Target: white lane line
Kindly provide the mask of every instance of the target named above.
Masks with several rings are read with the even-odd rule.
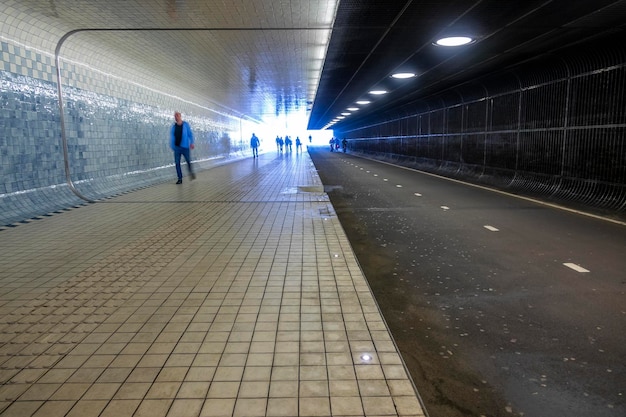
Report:
[[[373,174],[373,176],[377,177],[379,175],[377,174]]]
[[[488,187],[470,183],[446,177],[436,174],[429,173],[412,168],[401,166],[399,165],[370,158],[363,158],[374,162],[388,165],[396,168],[403,169],[418,173],[435,177],[445,180],[463,184],[467,186],[484,189],[488,191],[507,195],[511,197],[528,201],[557,209],[576,213],[582,215],[609,222],[626,226],[626,221],[622,221],[593,214],[578,210],[571,209],[566,207],[527,197],[525,197],[515,194],[497,190]]]
[[[382,180],[387,181],[389,180],[386,178]]]
[[[586,273],[590,272],[590,271],[576,264],[572,263],[564,263],[563,265],[576,271],[582,273]]]
[[[500,230],[494,227],[489,225],[485,225],[484,228],[493,232],[499,231]]]
[[[451,209],[447,206],[441,206],[441,209],[446,210],[448,210]]]
[[[400,185],[396,185],[397,188],[401,188],[404,186]]]
[[[415,196],[420,197],[423,195],[419,193],[414,193]]]

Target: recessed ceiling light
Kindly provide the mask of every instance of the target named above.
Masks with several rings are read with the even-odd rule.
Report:
[[[474,41],[473,40],[473,39],[469,37],[462,36],[458,36],[456,37],[450,37],[442,38],[436,41],[435,44],[441,46],[459,46],[468,44]]]
[[[347,110],[350,111],[357,111],[360,109],[357,107],[348,107]]]
[[[373,90],[369,91],[369,94],[376,95],[383,95],[387,93],[387,91],[385,90]]]
[[[344,112],[340,114],[343,116],[348,116],[352,113],[348,112]]]
[[[398,79],[406,79],[411,78],[416,76],[416,74],[411,72],[402,72],[393,74],[392,75],[391,77]]]
[[[356,104],[363,105],[369,104],[372,103],[368,100],[360,100],[356,102]]]

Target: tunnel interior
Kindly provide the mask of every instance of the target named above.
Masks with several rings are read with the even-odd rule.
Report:
[[[273,149],[273,137],[289,133],[284,116],[295,113],[309,118],[309,128],[321,128],[334,112],[343,111],[367,87],[389,82],[388,71],[410,64],[423,69],[414,84],[394,84],[394,96],[333,127],[335,136],[348,139],[350,151],[408,166],[621,217],[626,211],[625,83],[626,54],[623,44],[614,42],[624,30],[625,1],[573,2],[565,9],[535,1],[506,11],[495,2],[447,2],[445,6],[401,1],[378,3],[319,0],[304,2],[243,1],[223,2],[185,1],[129,2],[113,7],[94,1],[57,0],[50,2],[8,0],[0,14],[1,79],[0,170],[0,224],[8,225],[172,179],[173,162],[166,135],[176,109],[194,126],[197,142],[194,158],[202,169],[247,156],[251,132],[257,132],[265,149]],[[431,47],[433,35],[471,27],[482,30],[482,37],[472,48],[451,52]]]

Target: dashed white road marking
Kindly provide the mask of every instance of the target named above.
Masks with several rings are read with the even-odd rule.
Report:
[[[576,264],[572,263],[564,263],[563,265],[576,271],[582,273],[586,273],[590,272],[590,271]]]
[[[590,217],[624,226],[626,226],[626,221],[622,221],[593,214],[578,210],[571,209],[566,207],[527,197],[525,197],[515,194],[497,190],[488,187],[470,183],[452,178],[445,177],[440,175],[417,170],[412,168],[401,166],[391,163],[369,158],[364,158],[374,162],[391,166],[395,168],[403,169],[414,172],[418,172],[421,174],[436,177],[448,181],[459,183],[468,186],[483,189],[488,191],[507,195],[511,197],[528,201],[557,209],[576,213],[585,216]]]
[[[441,206],[441,209],[446,210],[448,210],[451,209],[447,206]]]
[[[489,225],[485,225],[484,228],[493,232],[499,231],[500,230],[494,227]]]
[[[382,180],[387,181],[389,180],[386,178]]]
[[[423,195],[419,193],[414,193],[415,196],[420,197]]]
[[[399,185],[396,185],[397,188],[401,188],[404,186],[397,184]]]

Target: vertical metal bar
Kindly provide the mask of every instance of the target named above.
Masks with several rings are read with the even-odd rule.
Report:
[[[512,178],[512,182],[515,181],[519,171],[519,163],[521,143],[522,112],[522,111],[524,91],[521,86],[521,82],[519,78],[515,72],[514,74],[518,82],[519,90],[519,97],[518,101],[517,118],[516,139],[515,158],[514,174]]]
[[[563,178],[565,166],[565,158],[567,153],[567,149],[568,129],[570,125],[569,121],[569,117],[571,93],[571,87],[572,81],[571,72],[569,66],[566,61],[565,65],[567,69],[568,74],[567,76],[565,96],[565,107],[563,117],[563,131],[561,152],[562,152],[561,160],[560,175],[561,179]]]
[[[484,175],[486,171],[487,161],[487,145],[489,137],[489,133],[493,134],[493,97],[486,97],[485,114],[485,131],[483,137],[483,152],[482,171],[482,175]],[[493,135],[492,138],[493,141]]]
[[[93,204],[95,201],[85,196],[77,190],[72,180],[69,159],[68,142],[66,133],[64,111],[61,76],[60,57],[60,50],[64,42],[72,35],[83,30],[81,29],[68,32],[58,41],[55,51],[55,60],[57,79],[57,89],[60,117],[61,138],[64,161],[65,174],[67,183],[70,189],[75,195],[84,200]]]

